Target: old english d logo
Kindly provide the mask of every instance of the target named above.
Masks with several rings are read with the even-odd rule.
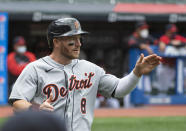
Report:
[[[79,27],[79,24],[76,20],[74,23],[76,29],[80,28]]]

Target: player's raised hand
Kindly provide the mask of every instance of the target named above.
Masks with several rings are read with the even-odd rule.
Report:
[[[147,74],[153,70],[157,65],[159,65],[162,58],[161,57],[156,55],[157,54],[154,54],[144,57],[143,53],[142,55],[141,53],[140,57],[136,63],[134,70],[133,69],[134,74],[140,77],[142,75]]]
[[[52,103],[53,95],[51,91],[49,98],[40,105],[40,110],[53,111],[54,111],[54,107],[50,104]]]

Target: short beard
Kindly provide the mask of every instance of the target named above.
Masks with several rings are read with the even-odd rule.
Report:
[[[66,52],[65,54],[65,52],[61,52],[62,55],[67,58],[72,60],[73,59],[78,59],[79,57],[79,55],[76,57],[72,55],[68,55],[67,51],[68,52],[65,48]]]
[[[63,46],[62,46],[60,50],[61,51],[61,55],[62,55],[68,59],[72,60],[73,59],[78,59],[79,57],[79,55],[76,57],[72,55],[68,55],[70,54],[67,48]]]

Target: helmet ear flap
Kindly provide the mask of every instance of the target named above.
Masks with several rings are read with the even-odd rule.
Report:
[[[48,45],[51,52],[53,49],[53,38],[52,34],[48,31],[47,32],[47,37]]]

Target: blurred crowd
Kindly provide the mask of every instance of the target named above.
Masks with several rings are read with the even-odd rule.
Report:
[[[149,31],[149,27],[147,23],[143,21],[144,22],[137,22],[136,25],[136,29],[129,39],[128,44],[130,48],[137,48],[144,51],[148,54],[157,53],[162,56],[162,63],[157,68],[155,72],[155,79],[156,77],[155,83],[154,81],[152,86],[150,75],[144,76],[145,80],[145,87],[147,87],[145,90],[146,93],[159,94],[166,94],[170,95],[175,93],[175,89],[176,73],[176,56],[186,56],[186,37],[183,36],[179,34],[179,30],[175,24],[167,24],[165,27],[164,34],[157,39],[156,37],[156,39],[151,36]],[[154,47],[156,47],[156,51]]]
[[[186,37],[179,34],[179,30],[175,24],[168,24],[165,26],[164,34],[158,38],[152,37],[150,30],[150,26],[144,21],[140,21],[135,24],[135,29],[133,33],[127,38],[127,48],[131,49],[136,48],[143,51],[147,54],[151,54],[156,53],[158,49],[158,54],[162,55],[175,56],[186,56]],[[9,89],[8,91],[10,95],[12,86],[19,75],[24,68],[27,64],[49,54],[49,51],[48,47],[47,42],[43,41],[39,41],[35,46],[35,50],[32,52],[28,51],[27,47],[29,43],[25,40],[24,36],[15,36],[12,42],[11,46],[13,47],[13,51],[8,54],[7,63],[8,61],[8,81]],[[158,94],[156,93],[168,94],[174,94],[175,92],[174,88],[175,84],[176,74],[175,70],[176,62],[175,58],[169,58],[163,57],[161,65],[156,69],[155,74],[156,82],[152,85],[151,80],[151,76],[149,75],[144,76],[146,80],[147,89],[145,89],[146,93],[151,93]],[[104,68],[107,73],[112,73],[117,76],[117,72],[121,71],[116,65],[120,64],[122,60],[122,52],[119,50],[113,50],[106,52],[106,53],[99,49],[95,49],[92,51],[93,55],[92,61],[96,64]],[[98,94],[95,106],[95,108],[106,107],[115,108],[119,108],[123,105],[127,103],[122,100],[117,99],[113,98],[106,98]],[[86,51],[82,49],[80,55],[80,59],[89,59],[90,61],[91,57],[86,55]],[[105,54],[109,59],[105,60],[104,57]],[[121,74],[126,75],[126,71]],[[156,47],[156,51],[155,52],[154,47]],[[113,72],[111,71],[115,71],[115,74]],[[186,74],[186,69],[185,72]]]

